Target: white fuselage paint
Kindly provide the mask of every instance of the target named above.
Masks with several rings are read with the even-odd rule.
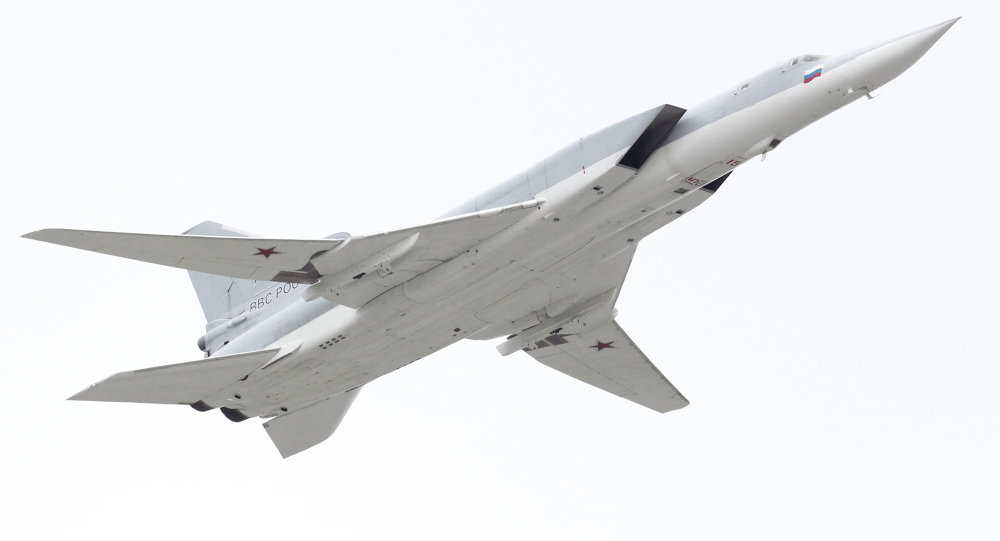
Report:
[[[708,197],[687,180],[710,167],[713,177],[699,180],[709,181],[766,150],[766,142],[783,139],[898,75],[919,58],[941,34],[931,35],[932,28],[853,55],[811,82],[797,84],[695,130],[656,150],[643,166],[617,187],[602,194],[593,189],[596,177],[611,170],[627,147],[538,194],[546,202],[515,225],[462,254],[390,290],[359,309],[336,307],[274,342],[273,347],[301,342],[297,350],[238,384],[240,399],[229,388],[217,399],[250,415],[279,415],[281,406],[291,409],[364,384],[466,337],[486,338],[522,328],[538,321],[546,308],[565,300],[552,297],[552,287],[565,271],[595,265],[626,248],[666,222],[663,209],[684,207],[686,199]],[[682,187],[690,190],[684,194],[674,192]]]

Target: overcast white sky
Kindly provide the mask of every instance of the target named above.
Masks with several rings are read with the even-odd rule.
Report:
[[[912,2],[577,2],[567,2],[6,2],[0,9],[0,176],[8,199],[0,219],[6,358],[0,365],[0,525],[18,537],[129,539],[733,539],[996,539],[1000,531],[1000,395],[1000,276],[997,153],[997,9],[992,2],[956,0],[928,9]],[[501,358],[488,343],[461,343],[366,386],[333,439],[283,462],[255,419],[238,425],[182,407],[66,402],[65,397],[117,371],[197,359],[203,318],[185,272],[27,241],[18,235],[49,226],[175,234],[207,218],[270,236],[319,237],[338,231],[367,233],[424,222],[587,133],[663,102],[688,108],[783,59],[805,52],[838,53],[961,15],[965,17],[912,69],[877,93],[807,128],[767,158],[741,167],[713,200],[643,242],[618,305],[622,325],[693,404],[663,416],[576,382],[520,355]]]

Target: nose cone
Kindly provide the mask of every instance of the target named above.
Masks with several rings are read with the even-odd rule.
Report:
[[[880,86],[893,79],[905,71],[924,55],[960,18],[955,18],[921,30],[867,48],[863,53],[859,54],[856,60],[868,65],[871,80],[874,86]]]

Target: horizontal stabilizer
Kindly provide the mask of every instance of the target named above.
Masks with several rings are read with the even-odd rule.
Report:
[[[539,362],[572,377],[616,395],[660,412],[668,412],[690,404],[636,346],[614,320],[601,327],[580,335],[556,334],[550,336],[535,349],[525,351]]]
[[[358,387],[323,400],[296,411],[271,419],[263,425],[282,457],[286,458],[316,445],[329,438],[338,427],[360,390]]]
[[[196,361],[118,373],[72,396],[70,400],[173,404],[194,404],[206,396],[241,379],[266,363],[278,353],[280,349],[271,349],[218,357]]]

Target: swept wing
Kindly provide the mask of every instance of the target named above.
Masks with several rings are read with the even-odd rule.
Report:
[[[23,235],[28,238],[136,260],[235,278],[313,284],[325,277],[331,277],[329,288],[317,290],[317,296],[327,296],[341,304],[357,308],[383,292],[455,256],[512,225],[530,211],[542,205],[539,199],[454,217],[414,227],[366,236],[309,240],[185,235],[162,235],[57,229],[42,230]]]
[[[657,411],[666,412],[681,408],[690,403],[663,375],[632,341],[616,322],[610,321],[604,325],[582,334],[553,334],[537,342],[527,353],[543,364],[579,380]]]

